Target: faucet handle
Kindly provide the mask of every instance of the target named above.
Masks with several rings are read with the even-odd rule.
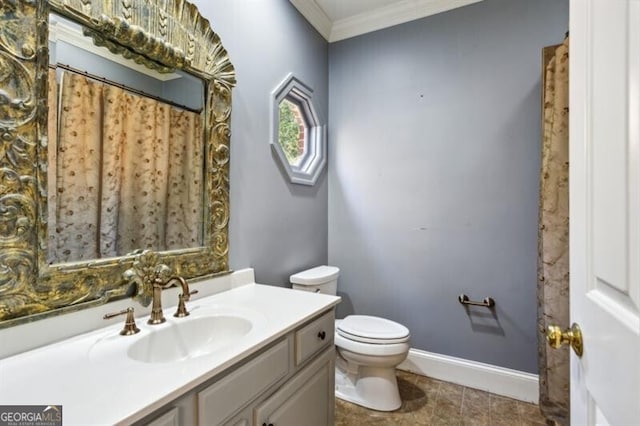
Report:
[[[177,309],[175,313],[174,312],[174,317],[179,317],[179,318],[188,316],[190,313],[187,311],[185,303],[185,298],[184,294],[179,294],[179,301]],[[199,290],[194,290],[187,293],[190,295],[197,294]]]
[[[121,335],[134,335],[140,331],[135,322],[134,313],[134,307],[130,307],[119,312],[105,314],[103,318],[105,320],[113,318],[120,315],[126,314],[125,324],[123,329],[118,333]]]

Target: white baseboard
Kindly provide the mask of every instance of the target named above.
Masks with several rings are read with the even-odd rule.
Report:
[[[407,359],[398,366],[399,369],[441,380],[454,383],[523,401],[537,404],[539,393],[538,375],[523,372],[478,362],[419,350],[411,349]]]

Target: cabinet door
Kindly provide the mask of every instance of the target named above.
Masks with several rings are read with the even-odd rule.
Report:
[[[230,417],[273,385],[288,374],[289,364],[289,339],[284,339],[263,353],[202,391],[198,392],[197,398],[199,424],[205,426],[223,425]]]
[[[136,426],[196,426],[197,421],[196,418],[195,398],[193,394],[190,394],[182,398],[157,411],[157,412],[134,424]],[[160,415],[156,413],[164,413]],[[150,418],[152,420],[146,420]]]
[[[239,413],[232,417],[231,419],[224,423],[224,426],[251,426],[253,422],[251,422],[253,411],[253,404],[248,407],[244,409]]]
[[[157,418],[151,421],[146,425],[150,426],[180,426],[179,415],[179,410],[176,406],[169,410],[169,411]]]
[[[324,352],[307,367],[295,376],[272,396],[256,407],[254,417],[256,426],[270,425],[275,426],[322,426],[333,425],[334,419],[334,352],[333,347]]]

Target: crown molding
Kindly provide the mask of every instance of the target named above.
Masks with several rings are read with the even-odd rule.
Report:
[[[336,21],[333,24],[329,41],[334,42],[403,23],[422,18],[481,1],[483,0],[404,0],[385,7],[374,10]]]
[[[315,0],[289,0],[293,5],[307,20],[326,40],[330,41],[332,27],[333,23],[322,9],[318,5]]]
[[[362,13],[332,22],[315,0],[289,0],[311,24],[330,42],[334,42],[407,22],[475,3],[484,0],[402,0],[384,7]]]

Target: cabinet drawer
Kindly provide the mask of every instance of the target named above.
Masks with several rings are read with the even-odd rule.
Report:
[[[257,396],[279,380],[288,374],[289,360],[289,340],[285,339],[254,359],[205,389],[198,393],[198,413],[199,423],[205,425],[216,425],[220,424]]]
[[[296,366],[301,364],[325,347],[333,345],[335,321],[334,311],[333,310],[295,332],[295,358]]]

